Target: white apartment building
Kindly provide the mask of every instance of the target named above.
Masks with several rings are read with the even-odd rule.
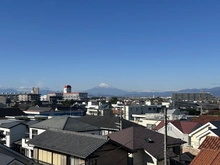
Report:
[[[63,93],[63,100],[86,100],[88,97],[88,93],[84,92],[72,92],[70,93]]]
[[[130,105],[128,106],[124,106],[123,111],[123,115],[124,119],[128,120],[132,120],[135,118],[131,115],[136,114],[143,114],[141,115],[148,113],[157,113],[158,111],[158,107],[155,105]]]

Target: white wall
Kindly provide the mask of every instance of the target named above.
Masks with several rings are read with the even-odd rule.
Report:
[[[133,120],[132,114],[139,114],[152,113],[156,113],[157,111],[157,106],[153,105],[150,106],[146,105],[145,106],[139,105],[133,105],[131,106],[125,106],[124,109],[124,118],[127,120]]]
[[[5,135],[5,139],[4,137],[5,140],[5,144],[6,143],[5,145],[8,147],[10,147],[10,129],[4,128],[0,128],[1,131],[3,131],[3,135]]]
[[[189,141],[189,135],[187,134],[185,134],[180,131],[170,123],[168,123],[167,126],[167,135],[172,137],[181,139],[182,140],[188,142],[185,144],[183,145],[188,145]],[[158,130],[158,132],[164,134],[165,127],[162,127],[162,128]]]

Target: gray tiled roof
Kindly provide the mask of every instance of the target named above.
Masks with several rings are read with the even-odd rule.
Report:
[[[83,116],[75,119],[82,121],[96,126],[100,128],[117,129],[119,129],[117,124],[115,123],[119,123],[119,117],[100,116],[96,116],[86,115],[87,116]],[[132,126],[137,126],[137,124],[124,119],[122,121],[122,127],[123,129],[128,128]]]
[[[1,153],[0,154],[0,165],[6,165],[13,161],[14,159],[14,158]]]
[[[220,121],[211,121],[210,123],[214,125],[216,127],[218,128],[216,129],[211,129],[212,132],[219,136],[220,136]]]
[[[66,131],[62,131],[48,130],[30,140],[28,143],[38,147],[50,150],[72,155],[81,158],[86,158],[95,151],[110,140],[108,138],[107,136],[94,135],[82,133]]]
[[[99,127],[89,124],[85,122],[80,121],[75,118],[74,118],[67,116],[58,116],[47,120],[42,121],[36,124],[31,125],[30,127],[38,128],[43,129],[54,129],[61,130],[76,131],[80,132],[81,131],[88,131],[99,130]]]
[[[32,111],[39,112],[47,112],[53,109],[50,107],[39,107],[35,106],[37,107],[32,107],[28,108],[27,112],[28,111]]]
[[[23,122],[21,121],[12,121],[14,122],[9,122],[0,124],[0,127],[5,128],[11,128]]]
[[[25,164],[26,165],[33,165],[33,160],[32,160],[29,158],[23,155],[22,155],[15,151],[1,144],[0,145],[0,153],[4,155],[7,155],[8,157],[9,158],[4,159],[4,157],[3,159],[1,154],[0,159],[0,165],[6,165],[7,163],[6,164],[2,164],[3,160],[6,161],[10,159],[9,156],[10,157],[19,161]]]

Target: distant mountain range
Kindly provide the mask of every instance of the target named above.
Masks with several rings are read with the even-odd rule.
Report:
[[[136,97],[140,96],[144,96],[148,97],[157,96],[165,97],[172,96],[172,93],[178,92],[181,93],[197,93],[202,91],[204,92],[208,92],[215,96],[220,96],[220,87],[209,88],[193,89],[185,89],[177,91],[173,91],[157,92],[130,92],[120,89],[116,88],[104,83],[102,83],[97,86],[91,89],[82,92],[89,92],[87,93],[91,96],[136,96]],[[24,90],[25,91],[9,88],[0,88],[0,93],[23,93],[25,92],[30,93],[30,91]],[[48,93],[49,92],[58,92],[56,91],[52,91],[48,89],[43,89],[45,90],[40,90],[41,95],[44,95]]]
[[[177,91],[173,91],[157,92],[130,92],[115,88],[107,84],[103,83],[101,83],[101,84],[91,89],[85,91],[90,95],[98,96],[102,95],[105,96],[144,96],[148,97],[157,96],[165,97],[172,96],[172,93],[178,92],[181,93],[197,93],[202,91],[205,92],[209,92],[213,95],[216,96],[220,96],[220,87],[211,88],[193,89],[186,89]]]

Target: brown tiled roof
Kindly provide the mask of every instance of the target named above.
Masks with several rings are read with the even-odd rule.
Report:
[[[220,116],[208,115],[200,115],[198,118],[194,118],[190,121],[197,122],[202,125],[203,125],[211,121],[220,121]]]
[[[219,150],[220,148],[220,137],[212,136],[207,136],[206,138],[199,147],[199,149],[210,149]],[[220,162],[219,163],[220,165]]]
[[[164,135],[160,133],[138,126],[134,126],[129,128],[113,133],[109,135],[110,139],[126,147],[135,152],[137,150],[145,150],[148,152],[157,159],[163,159],[164,155],[164,144],[163,139],[164,141]],[[168,148],[172,145],[177,145],[177,146],[182,144],[186,142],[179,139],[168,137],[167,140]],[[172,152],[168,152],[168,157],[172,157],[177,156]]]
[[[199,125],[199,123],[198,122],[194,122],[184,121],[177,120],[173,121],[168,121],[168,123],[171,123],[183,133],[188,134],[195,130]],[[159,127],[159,129],[162,128],[164,125],[164,121],[161,121],[157,127],[155,127],[155,128],[157,131]]]
[[[202,149],[199,153],[193,160],[190,165],[219,165],[220,163],[220,149],[218,150],[206,149]]]

